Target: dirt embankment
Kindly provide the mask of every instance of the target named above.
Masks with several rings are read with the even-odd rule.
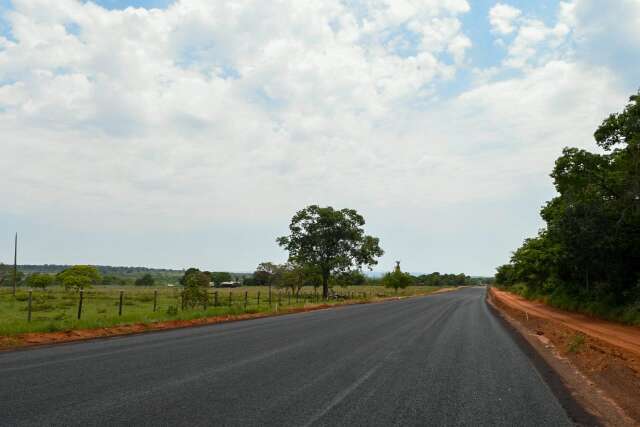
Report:
[[[534,335],[552,352],[557,359],[571,363],[586,379],[592,390],[582,390],[581,393],[602,395],[604,399],[611,399],[632,420],[630,425],[640,425],[640,328],[602,320],[553,308],[538,302],[530,301],[513,294],[492,288],[489,293],[491,301],[496,306]]]

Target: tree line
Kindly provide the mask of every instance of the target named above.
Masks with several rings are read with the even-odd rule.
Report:
[[[621,113],[612,114],[603,121],[594,134],[598,152],[575,148],[566,148],[556,161],[551,176],[558,194],[541,209],[541,216],[547,225],[535,237],[529,238],[513,254],[509,263],[498,267],[495,278],[497,284],[513,288],[530,297],[546,296],[551,303],[568,308],[606,315],[614,312],[640,320],[640,229],[640,91],[634,95]]]
[[[464,274],[441,274],[437,272],[415,276],[401,271],[399,261],[394,270],[379,278],[369,278],[363,272],[365,268],[370,269],[378,263],[378,258],[384,254],[378,238],[366,234],[364,230],[365,219],[354,209],[339,209],[311,205],[294,214],[289,226],[290,234],[276,239],[277,243],[289,253],[288,260],[281,264],[261,262],[253,273],[233,275],[228,272],[213,272],[190,268],[178,276],[174,270],[160,270],[162,279],[169,277],[180,284],[195,303],[206,296],[204,289],[214,286],[273,286],[289,290],[293,294],[297,294],[305,287],[321,288],[324,299],[328,297],[331,288],[366,285],[382,285],[397,290],[412,285],[435,286],[458,286],[480,284],[482,279],[474,279]],[[75,265],[61,270],[47,267],[45,271],[57,271],[55,275],[37,271],[25,276],[20,272],[19,281],[30,287],[44,288],[56,284],[63,286],[67,289],[81,289],[97,285],[126,285],[132,282],[131,274],[136,272],[145,274],[135,278],[134,284],[140,286],[152,286],[162,283],[157,282],[158,275],[151,275],[150,269],[127,267],[110,268],[82,265]],[[0,265],[0,284],[5,283],[10,269]],[[112,273],[103,276],[102,272]]]

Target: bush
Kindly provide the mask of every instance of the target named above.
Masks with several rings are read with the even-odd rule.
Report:
[[[585,342],[585,338],[584,335],[580,334],[575,334],[577,335],[574,335],[569,343],[568,348],[568,352],[572,353],[576,353],[580,351],[580,350],[583,346]]]
[[[145,274],[145,275],[135,280],[135,285],[138,286],[146,286],[150,287],[155,285],[155,281],[153,277],[149,274]]]
[[[26,281],[26,285],[33,288],[38,288],[45,289],[49,286],[53,284],[54,280],[54,277],[48,274],[34,273],[27,277]]]

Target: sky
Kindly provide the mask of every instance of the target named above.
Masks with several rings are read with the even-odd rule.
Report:
[[[538,209],[555,194],[549,174],[564,146],[595,149],[592,133],[608,114],[621,110],[640,84],[640,0],[497,1],[489,0],[276,0],[100,0],[0,0],[0,262],[12,262],[14,232],[19,232],[19,263],[90,264],[252,271],[259,262],[286,260],[274,238],[286,234],[293,213],[310,204],[356,209],[365,217],[367,233],[379,237],[385,253],[375,271],[390,270],[397,259],[406,271],[493,275],[495,267],[508,261],[511,252],[543,226]]]

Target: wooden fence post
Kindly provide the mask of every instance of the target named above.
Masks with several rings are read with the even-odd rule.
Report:
[[[153,308],[153,312],[156,312],[157,308],[157,299],[158,291],[156,290],[154,290],[154,297]]]
[[[248,291],[245,291],[244,300],[244,309],[246,310],[248,302]]]
[[[229,293],[228,304],[230,308],[232,304],[232,292],[230,289]]]
[[[31,322],[32,312],[32,290],[29,290],[28,299],[28,322]]]
[[[215,291],[214,294],[214,306],[218,307],[218,291]]]
[[[79,294],[79,301],[78,308],[77,319],[80,320],[81,318],[82,309],[83,301],[83,289],[80,289]]]
[[[118,315],[121,316],[122,314],[123,299],[124,291],[120,291],[119,300],[119,308]]]
[[[259,308],[260,305],[260,291],[258,291],[257,298],[257,304]]]

